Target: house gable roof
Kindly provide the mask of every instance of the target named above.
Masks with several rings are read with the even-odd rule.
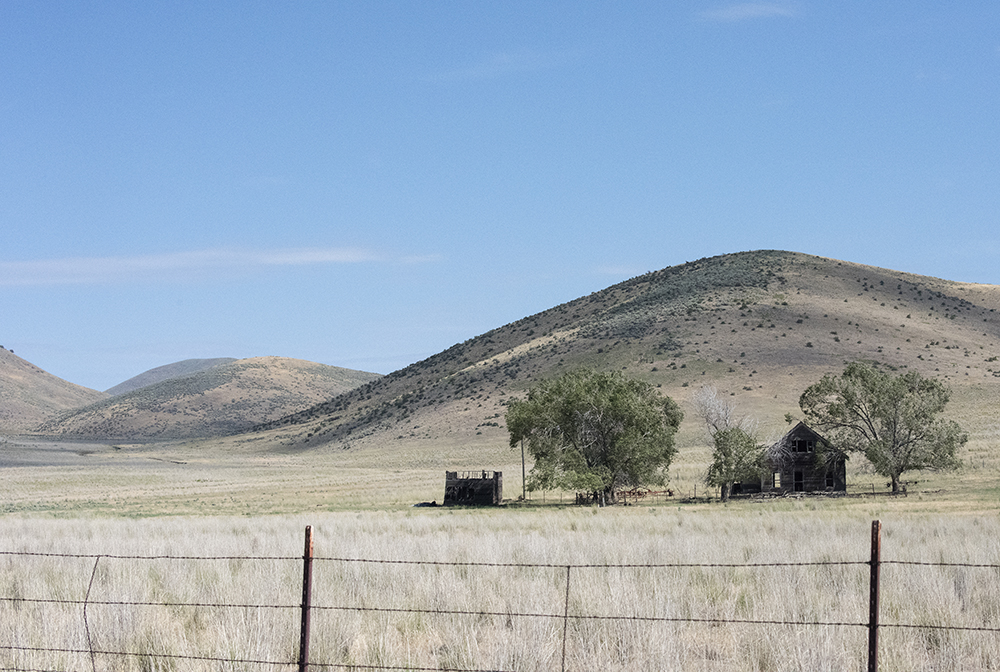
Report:
[[[779,443],[790,441],[796,439],[809,439],[829,445],[829,444],[821,435],[801,421],[800,421],[779,440]]]
[[[837,454],[838,458],[845,459],[849,459],[848,455],[842,450],[834,446],[821,435],[803,422],[801,420],[780,439],[768,448],[768,452],[772,454],[778,453],[786,451],[791,446],[793,441],[802,439],[815,441],[817,446],[822,445],[828,450]]]

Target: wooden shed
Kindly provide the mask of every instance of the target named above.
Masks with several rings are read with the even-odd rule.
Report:
[[[763,469],[759,481],[749,480],[734,485],[734,494],[768,492],[773,493],[846,491],[846,453],[830,444],[819,434],[800,421],[777,442],[766,450]]]
[[[472,472],[446,472],[445,492],[443,505],[498,505],[502,503],[502,472],[492,472],[483,470]]]

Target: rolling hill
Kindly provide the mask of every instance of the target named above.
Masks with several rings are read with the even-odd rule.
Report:
[[[686,407],[691,393],[707,383],[732,396],[742,411],[758,415],[766,432],[783,433],[785,413],[797,414],[800,392],[827,372],[839,372],[847,361],[864,358],[943,379],[953,390],[952,416],[978,435],[999,433],[996,406],[1000,388],[1000,287],[955,282],[792,252],[756,251],[707,258],[643,275],[487,332],[438,354],[297,413],[257,426],[254,441],[303,449],[325,446],[344,448],[377,447],[402,454],[435,451],[451,455],[458,464],[507,444],[503,413],[507,399],[526,390],[533,382],[579,366],[619,370],[652,383]],[[700,424],[690,415],[682,427],[681,443],[704,443]]]
[[[188,359],[151,369],[129,379],[105,391],[108,394],[113,396],[129,392],[176,377],[200,372],[218,365],[233,362],[237,358],[213,358],[211,359]]]
[[[44,371],[0,346],[0,432],[18,433],[36,425],[64,411],[103,399],[107,394],[70,383]]]
[[[379,377],[374,374],[281,357],[259,357],[232,361],[184,375],[176,376],[66,412],[37,426],[34,431],[41,434],[75,439],[137,441],[218,436],[244,431],[263,420],[277,418],[307,407]]]

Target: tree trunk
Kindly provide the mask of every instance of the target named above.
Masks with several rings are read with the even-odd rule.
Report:
[[[899,490],[899,476],[894,474],[891,478],[891,490],[893,494],[898,494]]]
[[[721,485],[721,498],[723,502],[727,502],[729,499],[731,488],[730,484],[726,483],[726,484]]]

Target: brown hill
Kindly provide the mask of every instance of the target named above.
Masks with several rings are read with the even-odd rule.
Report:
[[[732,396],[743,411],[758,415],[766,432],[784,431],[784,413],[798,414],[798,396],[826,372],[840,372],[847,361],[864,358],[943,379],[954,390],[952,410],[964,427],[981,432],[996,432],[995,407],[1000,387],[1000,287],[961,283],[796,253],[760,250],[709,258],[649,273],[496,329],[311,408],[259,427],[257,439],[288,447],[307,448],[331,444],[341,448],[377,447],[401,456],[435,452],[452,457],[450,464],[475,464],[475,455],[492,455],[507,442],[503,416],[506,400],[540,379],[580,366],[619,370],[651,382],[685,405],[694,390],[709,383]],[[681,441],[700,446],[704,436],[691,412],[682,427]]]
[[[106,397],[104,393],[70,383],[48,373],[17,356],[12,352],[0,347],[0,432],[18,433],[36,425],[60,412],[87,404]]]
[[[260,357],[233,361],[190,374],[174,377],[67,412],[36,427],[38,433],[77,439],[109,439],[121,441],[137,441],[217,436],[244,431],[258,423],[287,415],[379,377],[374,374],[281,357]]]
[[[111,396],[129,392],[179,376],[200,372],[218,365],[233,362],[236,358],[214,358],[212,359],[188,359],[151,369],[129,379],[104,391]]]

